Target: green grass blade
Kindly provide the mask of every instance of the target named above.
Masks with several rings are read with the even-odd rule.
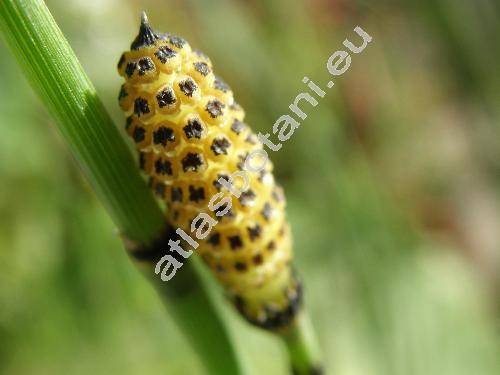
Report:
[[[96,90],[87,77],[71,48],[42,1],[2,1],[0,7],[2,27],[6,39],[32,86],[56,120],[59,130],[70,145],[71,150],[99,198],[103,202],[116,225],[124,235],[136,241],[150,241],[164,226],[161,212],[138,173],[132,173],[136,168],[130,152],[96,94]]]

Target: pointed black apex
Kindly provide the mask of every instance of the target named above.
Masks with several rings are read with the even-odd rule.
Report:
[[[137,50],[143,47],[150,46],[154,44],[158,38],[156,34],[152,29],[149,24],[147,16],[144,10],[141,14],[141,23],[138,35],[137,36],[131,45],[131,50]]]

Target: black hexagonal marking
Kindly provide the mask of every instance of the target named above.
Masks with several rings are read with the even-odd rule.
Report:
[[[214,246],[218,246],[220,243],[220,234],[218,233],[214,233],[212,234],[211,234],[207,241],[210,245]]]
[[[161,63],[165,64],[168,60],[176,56],[177,52],[166,46],[163,46],[158,48],[158,50],[154,53],[155,55]]]
[[[226,93],[231,90],[228,84],[225,82],[219,77],[215,77],[214,84],[214,88],[223,92]]]
[[[138,143],[142,142],[145,138],[145,134],[146,132],[144,128],[139,126],[136,126],[133,132],[133,135],[132,135],[135,142]]]
[[[168,41],[173,45],[178,48],[183,48],[186,44],[187,42],[182,38],[175,35],[169,35],[168,37]]]
[[[133,62],[128,62],[126,66],[125,71],[126,75],[130,78],[133,74],[137,66],[137,63],[132,61]]]
[[[241,121],[235,118],[231,126],[231,130],[238,135],[245,129],[245,124]]]
[[[200,139],[203,133],[204,128],[203,124],[199,119],[195,118],[191,118],[190,120],[189,118],[187,125],[183,127],[183,129],[187,138],[190,139],[195,138]]]
[[[134,113],[139,117],[144,114],[146,114],[150,112],[149,104],[148,103],[147,99],[146,99],[139,97],[135,99],[134,104]]]
[[[151,71],[155,69],[155,66],[151,58],[147,56],[142,58],[141,58],[138,63],[138,67],[139,75],[141,76],[145,74],[146,72]]]
[[[237,169],[243,171],[244,169],[245,160],[246,160],[249,154],[249,152],[245,152],[245,153],[238,155],[238,160],[239,160],[237,164],[236,165]]]
[[[146,156],[144,152],[139,152],[139,168],[142,170],[146,169],[145,168],[146,160]]]
[[[222,220],[222,218],[231,218],[235,216],[235,215],[232,209],[227,209],[227,206],[225,206],[220,208],[217,210],[213,212],[216,213],[216,214],[227,210],[224,215],[220,216]]]
[[[216,137],[212,142],[211,149],[213,153],[217,156],[222,154],[227,155],[227,151],[231,144],[227,138],[223,137]]]
[[[274,251],[276,248],[276,244],[274,240],[273,240],[268,243],[267,248],[270,252]]]
[[[174,92],[172,88],[168,87],[166,87],[166,88],[159,92],[156,96],[157,101],[160,108],[162,108],[166,106],[172,105],[176,103],[176,97]]]
[[[133,123],[133,119],[132,116],[128,116],[126,119],[125,129],[128,130],[132,123]]]
[[[223,115],[223,110],[225,106],[222,102],[217,99],[215,99],[209,101],[206,106],[206,110],[212,118],[216,118]]]
[[[171,190],[171,201],[174,202],[182,202],[183,196],[183,191],[181,187],[173,187]]]
[[[161,158],[155,161],[155,171],[157,174],[164,175],[172,175],[172,167],[171,162],[167,160],[162,160]]]
[[[243,206],[246,206],[250,204],[256,197],[256,195],[252,189],[249,189],[241,193],[240,197],[238,198],[240,202]]]
[[[262,228],[258,223],[253,227],[247,227],[248,234],[251,241],[255,241],[258,237],[259,238],[262,232]]]
[[[243,247],[243,243],[241,238],[239,235],[235,235],[233,236],[229,236],[228,239],[230,246],[232,250],[237,250]]]
[[[118,100],[120,101],[122,99],[128,96],[128,93],[125,88],[125,84],[123,84],[120,89]]]
[[[199,167],[203,165],[204,161],[203,157],[201,154],[197,153],[189,152],[182,160],[181,162],[183,167],[183,171],[185,172],[192,171],[197,171]]]
[[[153,132],[153,143],[158,145],[159,144],[166,146],[167,142],[174,142],[175,140],[175,135],[174,130],[168,127],[163,126],[159,126],[157,130]]]
[[[155,187],[155,194],[160,197],[163,198],[164,198],[165,192],[165,185],[161,183],[157,183]]]
[[[207,63],[203,62],[194,62],[193,65],[196,71],[205,77],[206,76],[211,72],[211,70]]]
[[[272,213],[272,208],[268,201],[266,202],[261,212],[262,215],[265,220],[268,221],[271,219]]]
[[[256,265],[261,265],[263,262],[263,258],[262,254],[257,254],[252,257],[252,262]]]
[[[204,200],[205,198],[205,191],[203,187],[199,187],[197,188],[191,185],[189,187],[189,197],[190,201],[195,202],[199,202]]]
[[[236,261],[234,265],[235,269],[240,272],[245,272],[248,268],[246,263],[241,261]]]
[[[179,82],[179,89],[187,96],[192,97],[194,92],[198,89],[198,87],[195,82],[192,78],[187,78]]]

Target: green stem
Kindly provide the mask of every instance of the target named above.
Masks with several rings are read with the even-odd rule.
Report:
[[[88,180],[122,235],[133,242],[146,245],[153,242],[163,231],[166,224],[161,210],[141,177],[128,148],[97,95],[96,91],[52,16],[42,0],[1,0],[0,5],[0,23],[4,37],[33,88],[56,120],[58,128]],[[203,287],[200,276],[191,261],[182,267],[180,275],[170,282],[159,282],[152,267],[145,267],[144,272],[155,284],[173,317],[198,353],[208,371],[214,374],[236,374],[242,371],[223,323],[210,296]]]
[[[290,360],[291,370],[294,375],[318,375],[323,373],[321,365],[319,346],[318,346],[312,325],[306,311],[302,311],[292,326],[287,329],[281,336],[286,345]]]

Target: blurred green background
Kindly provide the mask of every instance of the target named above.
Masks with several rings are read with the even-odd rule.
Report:
[[[359,25],[374,38],[362,54],[354,55],[351,67],[337,82],[279,152],[272,154],[276,176],[285,187],[295,240],[296,261],[305,282],[307,306],[320,339],[328,374],[500,374],[500,128],[500,4],[497,0],[350,1],[346,0],[268,1],[219,1],[47,0],[48,5],[119,127],[125,122],[116,102],[121,80],[115,70],[117,60],[136,34],[140,9],[147,11],[153,27],[182,36],[211,57],[217,71],[231,86],[255,130],[267,131],[304,87],[300,79],[306,75],[322,86],[330,77],[324,64],[346,37],[356,43],[354,27]],[[126,256],[112,224],[83,179],[40,101],[35,97],[3,42],[0,48],[0,374],[202,374],[202,366],[150,287]],[[285,352],[276,339],[241,322],[231,308],[222,307],[242,355],[255,374],[286,374]]]

